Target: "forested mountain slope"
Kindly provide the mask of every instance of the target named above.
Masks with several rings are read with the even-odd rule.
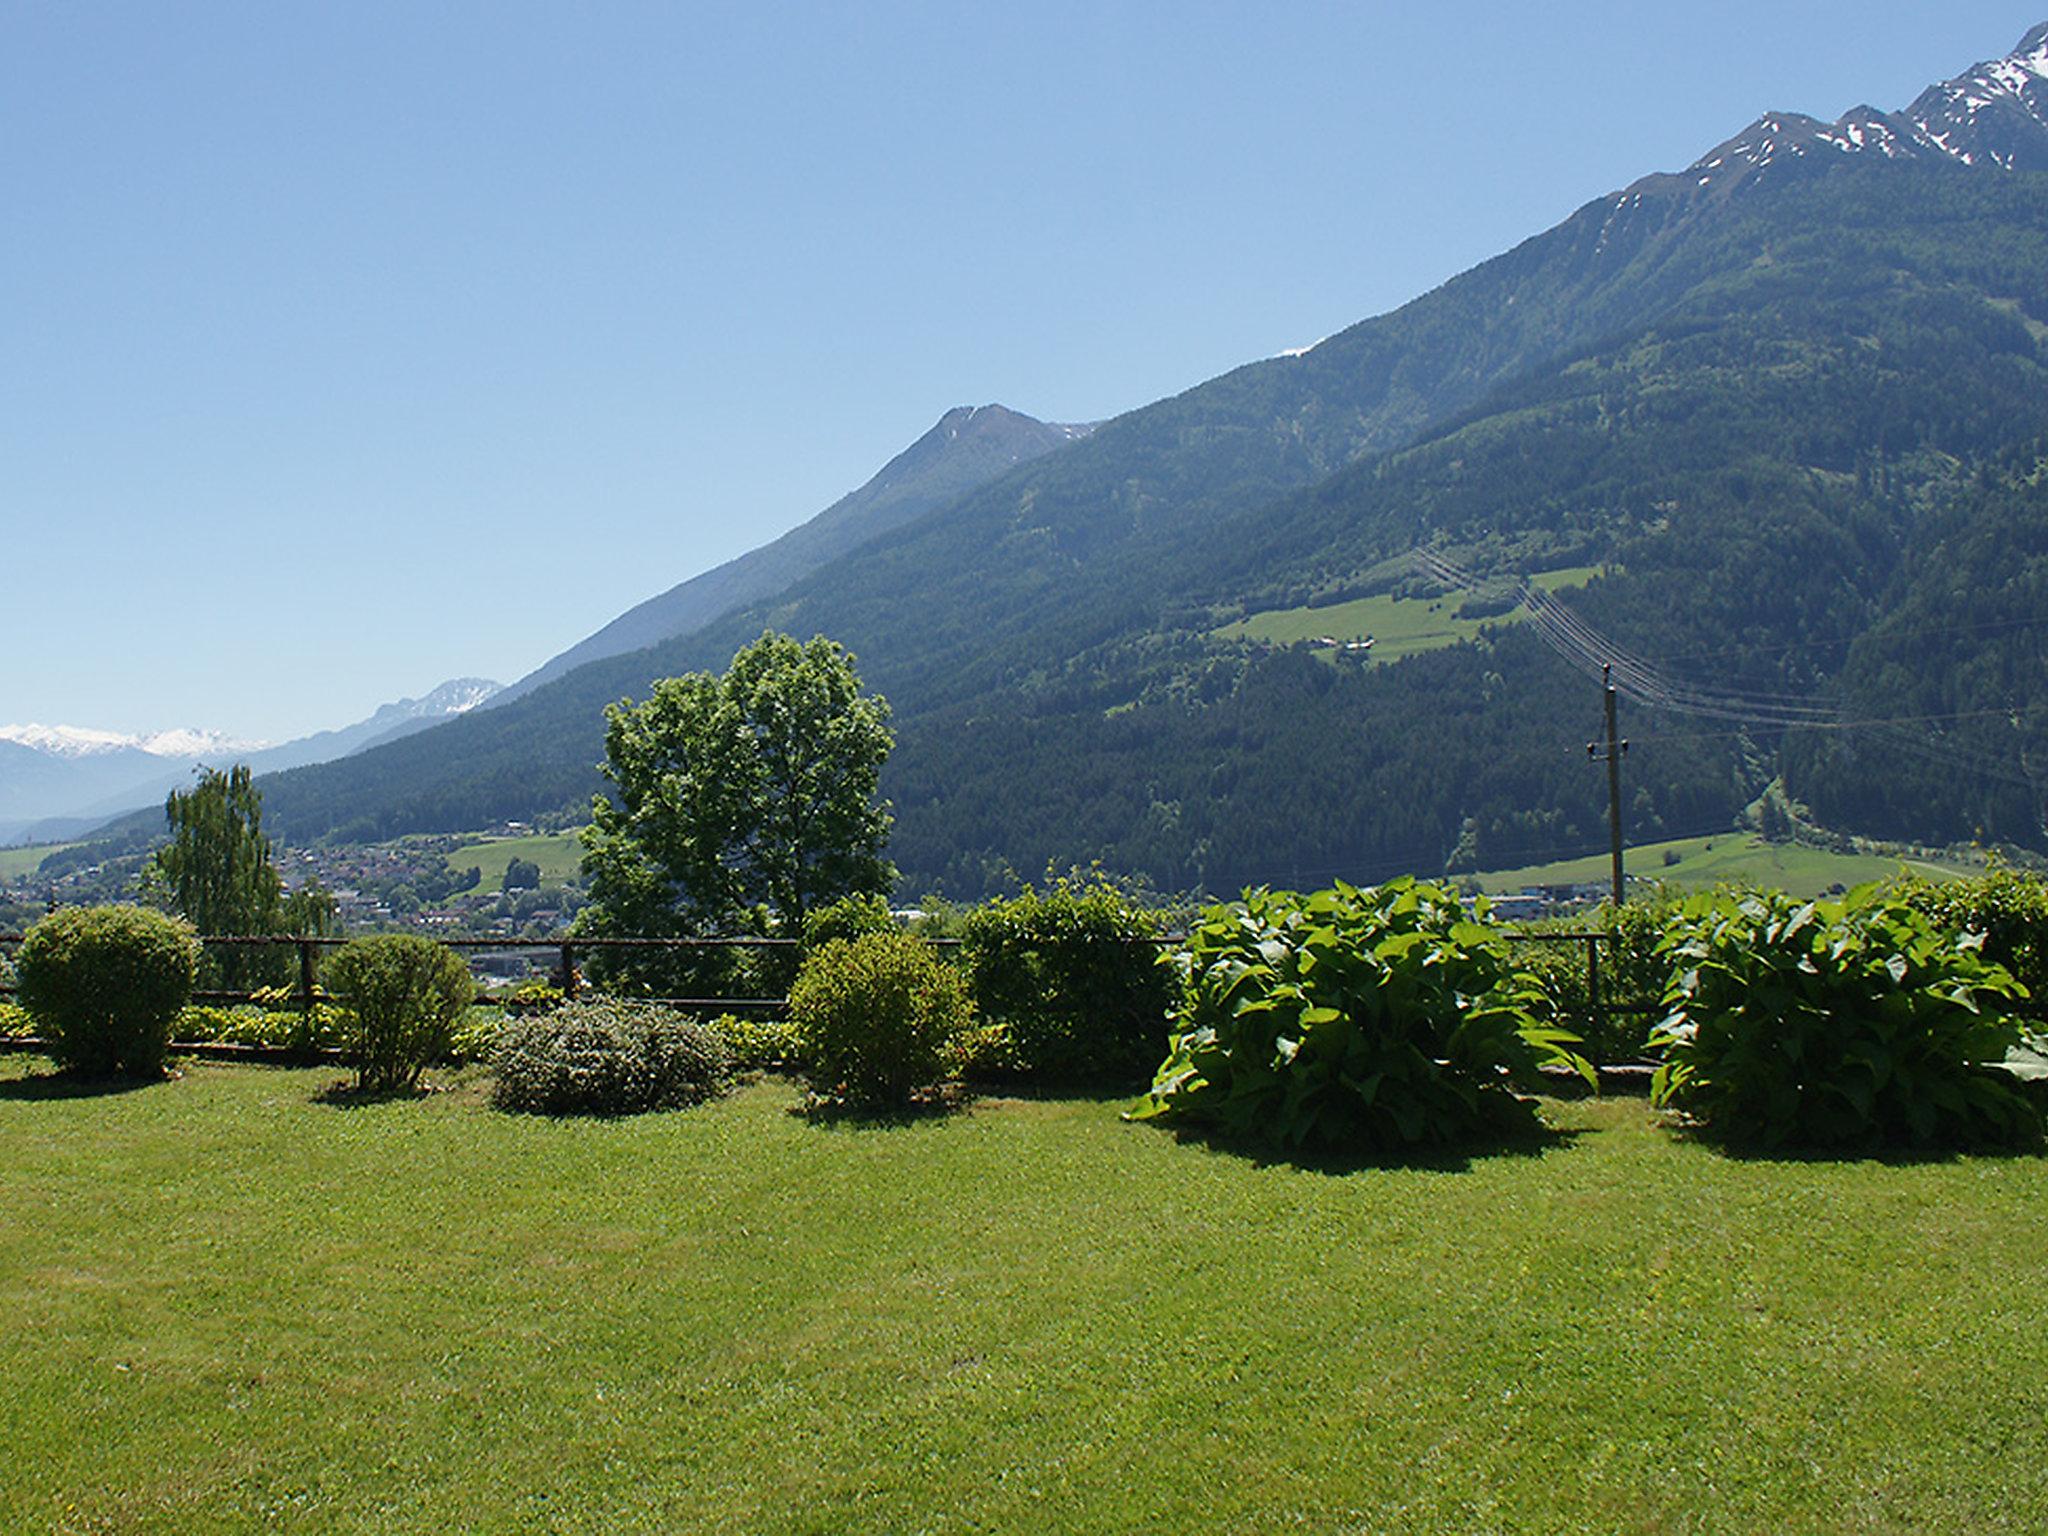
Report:
[[[1496,384],[1655,316],[1711,275],[1728,253],[1708,235],[1727,219],[1723,201],[1673,189],[1596,201],[1559,226],[1388,315],[1353,326],[1303,354],[1258,362],[1105,424],[1090,437],[859,548],[766,603],[681,640],[589,664],[496,708],[341,766],[284,774],[266,785],[273,816],[293,837],[369,835],[474,825],[580,802],[595,785],[601,706],[668,672],[718,664],[766,623],[846,639],[904,712],[974,696],[1019,671],[1018,645],[1045,659],[1144,621],[1143,597],[1113,613],[1076,613],[1077,592],[1126,555],[1156,577],[1201,549],[1213,529],[1473,406]]]
[[[2048,182],[2040,173],[1840,149],[1775,159],[1751,175],[1650,178],[1400,310],[1294,357],[1254,365],[1106,425],[1091,438],[858,549],[776,597],[675,642],[580,669],[510,705],[350,761],[269,781],[270,806],[293,837],[458,827],[575,804],[595,786],[603,704],[670,672],[717,665],[766,625],[841,638],[896,706],[901,744],[884,785],[898,805],[897,857],[911,886],[972,892],[1007,868],[1098,856],[1177,886],[1503,862],[1582,847],[1599,829],[1605,780],[1583,761],[1599,715],[1597,690],[1527,622],[1398,662],[1260,646],[1215,631],[1248,612],[1426,591],[1408,552],[1436,548],[1481,575],[1605,565],[1567,604],[1611,643],[1652,665],[1632,707],[1628,816],[1636,836],[1721,826],[1781,770],[1797,795],[1856,819],[1917,816],[1917,835],[1969,834],[1989,803],[1958,774],[1891,800],[1871,780],[1829,801],[1846,748],[1894,716],[1878,661],[1859,659],[1915,601],[1953,629],[1972,620],[1925,585],[1937,557],[2003,570],[2002,534],[2031,493],[2021,449],[2047,426]],[[1996,835],[2040,839],[2031,761],[2013,760]],[[1984,709],[1978,650],[1959,641],[1934,698]],[[2015,660],[1999,706],[2033,719]]]
[[[950,409],[936,424],[856,490],[781,537],[642,602],[503,691],[494,702],[503,705],[590,661],[634,651],[696,630],[734,608],[772,596],[795,581],[871,539],[952,502],[1011,469],[1086,437],[1094,426],[1045,423],[997,404]]]

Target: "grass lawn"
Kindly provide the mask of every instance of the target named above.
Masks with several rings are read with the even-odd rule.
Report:
[[[1262,640],[1275,644],[1293,644],[1324,636],[1341,640],[1374,639],[1369,658],[1378,664],[1475,638],[1485,626],[1524,622],[1527,616],[1519,610],[1485,619],[1456,618],[1468,595],[1452,593],[1438,599],[1404,598],[1386,594],[1325,606],[1266,611],[1223,626],[1213,632],[1217,638]],[[1583,584],[1599,573],[1598,566],[1543,572],[1532,577],[1533,584],[1549,592]]]
[[[1791,844],[1769,844],[1756,835],[1732,832],[1627,848],[1624,867],[1632,878],[1663,880],[1686,886],[1711,886],[1725,882],[1763,885],[1805,898],[1816,896],[1838,883],[1847,888],[1907,872],[1943,879],[1982,872],[1948,865],[1867,854],[1842,854]],[[1478,875],[1481,887],[1490,893],[1513,892],[1529,885],[1608,880],[1609,856],[1604,854]],[[1666,852],[1677,854],[1675,862],[1665,863]]]
[[[1104,1101],[988,1101],[962,1116],[893,1127],[816,1126],[787,1114],[796,1092],[772,1079],[705,1109],[608,1123],[499,1117],[469,1085],[421,1100],[342,1108],[314,1097],[333,1074],[193,1064],[179,1081],[94,1097],[51,1095],[35,1058],[0,1058],[0,1436],[0,1530],[296,1531],[2039,1532],[2048,1528],[2047,1159],[1916,1162],[1736,1160],[1669,1135],[1637,1100],[1561,1102],[1550,1113],[1569,1132],[1539,1152],[1346,1172],[1262,1164],[1121,1122]]]
[[[480,889],[496,891],[502,884],[504,873],[512,859],[517,858],[538,864],[543,885],[558,886],[579,872],[582,849],[575,830],[560,833],[484,839],[459,846],[447,855],[448,867],[459,872],[473,866],[481,868]]]

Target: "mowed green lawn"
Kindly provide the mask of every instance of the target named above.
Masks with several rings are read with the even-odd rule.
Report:
[[[813,1125],[788,1113],[796,1090],[772,1080],[707,1109],[612,1122],[500,1117],[468,1086],[420,1100],[341,1108],[314,1098],[334,1073],[191,1065],[181,1080],[103,1097],[49,1096],[34,1058],[0,1059],[1,1530],[98,1531],[2019,1532],[2048,1530],[2047,1160],[1970,1158],[1920,1163],[1737,1160],[1669,1135],[1637,1100],[1558,1103],[1550,1113],[1569,1132],[1538,1152],[1349,1171],[1265,1164],[1120,1122],[1105,1101],[988,1101],[957,1117],[886,1127]]]
[[[1626,848],[1625,869],[1628,876],[1691,886],[1713,886],[1724,882],[1765,886],[1803,898],[1816,896],[1838,884],[1845,888],[1906,873],[1946,880],[1977,871],[1926,861],[1868,854],[1840,853],[1793,844],[1767,842],[1752,834],[1732,832]],[[1528,885],[1606,881],[1610,873],[1609,854],[1599,855],[1478,875],[1481,886],[1490,893],[1519,891]]]
[[[1253,614],[1212,631],[1217,638],[1258,640],[1285,645],[1326,637],[1342,641],[1371,638],[1374,642],[1368,659],[1382,663],[1476,638],[1486,626],[1524,622],[1527,616],[1520,609],[1483,619],[1465,619],[1457,616],[1468,599],[1465,593],[1452,593],[1436,599],[1406,598],[1385,594],[1324,606],[1274,610]],[[1536,587],[1552,592],[1583,584],[1599,573],[1599,567],[1581,567],[1540,573],[1530,578]]]

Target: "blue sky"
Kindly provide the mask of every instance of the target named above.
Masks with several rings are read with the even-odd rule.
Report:
[[[7,553],[0,719],[142,731],[189,723],[273,740],[347,722],[453,675],[519,676],[644,597],[771,538],[851,489],[952,405],[998,401],[1051,420],[1104,418],[1397,305],[1647,171],[1676,169],[1768,108],[1833,116],[1861,101],[1895,109],[1931,81],[2008,50],[2048,4],[1782,5],[1760,20],[1718,9],[1609,4],[969,5],[67,4],[0,2],[0,546]]]

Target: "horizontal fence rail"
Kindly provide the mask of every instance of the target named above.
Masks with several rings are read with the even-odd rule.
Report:
[[[476,953],[551,952],[557,960],[550,972],[567,998],[578,996],[585,986],[576,967],[576,956],[591,952],[761,950],[800,949],[802,940],[762,936],[662,937],[645,936],[521,938],[429,935],[434,942],[454,951]],[[350,942],[342,936],[252,935],[208,935],[199,941],[209,949],[292,948],[298,960],[296,982],[283,997],[279,988],[199,990],[192,995],[197,1002],[237,1004],[271,1000],[302,1009],[335,1001],[318,983],[318,954]],[[1587,1011],[1596,1014],[1657,1014],[1664,1010],[1657,1000],[1613,998],[1604,995],[1601,946],[1615,944],[1617,935],[1599,930],[1564,930],[1541,932],[1502,930],[1501,937],[1510,945],[1583,945]],[[787,1009],[787,996],[784,997],[651,998],[646,1000],[677,1008],[776,1011]],[[1182,933],[1132,938],[1123,942],[1167,947],[1185,941]],[[963,941],[956,937],[931,937],[925,941],[937,949],[957,949]],[[15,947],[26,937],[19,933],[0,934],[0,953]],[[0,997],[12,996],[18,990],[11,980],[0,979]],[[507,1000],[485,997],[487,1005]]]

